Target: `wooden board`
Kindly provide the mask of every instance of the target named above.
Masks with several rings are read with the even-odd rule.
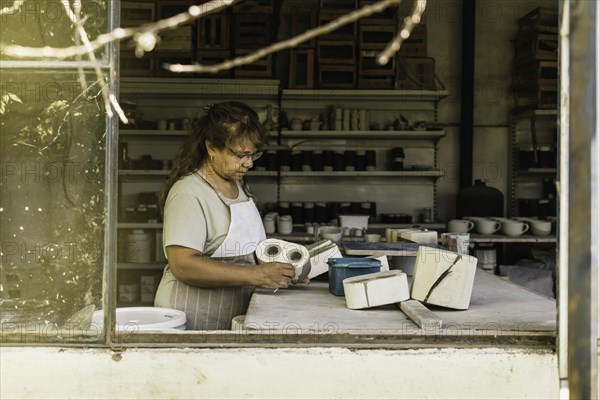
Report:
[[[424,305],[420,301],[414,300],[408,300],[406,301],[402,301],[399,306],[402,311],[420,327],[425,330],[430,330],[441,329],[443,321],[436,314],[432,312]]]

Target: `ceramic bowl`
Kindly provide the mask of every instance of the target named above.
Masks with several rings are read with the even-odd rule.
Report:
[[[365,242],[380,242],[381,240],[381,235],[379,234],[366,234],[364,238]]]
[[[337,227],[320,227],[319,230],[319,236],[323,239],[328,239],[332,241],[337,242],[341,240],[343,232],[343,228]]]

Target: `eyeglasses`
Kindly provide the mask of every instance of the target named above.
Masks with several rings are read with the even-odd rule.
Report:
[[[253,153],[240,153],[236,152],[227,146],[225,146],[230,153],[236,157],[241,162],[246,161],[250,159],[253,161],[255,161],[261,157],[263,153],[263,151],[257,151]]]

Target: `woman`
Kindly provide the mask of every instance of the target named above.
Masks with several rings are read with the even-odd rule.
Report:
[[[294,277],[294,268],[289,264],[273,262],[257,266],[253,255],[257,245],[266,238],[262,222],[244,179],[245,174],[260,156],[267,137],[254,111],[243,103],[231,101],[212,105],[207,111],[181,151],[161,196],[161,205],[164,217],[163,244],[168,261],[155,300],[155,306],[173,308],[185,311],[187,318],[186,329],[197,330],[230,329],[233,316],[245,313],[253,286],[287,288]]]

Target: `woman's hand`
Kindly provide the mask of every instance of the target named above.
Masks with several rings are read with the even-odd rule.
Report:
[[[272,262],[263,264],[257,266],[257,286],[269,288],[287,288],[291,283],[295,283],[295,271],[293,266],[289,263]]]

